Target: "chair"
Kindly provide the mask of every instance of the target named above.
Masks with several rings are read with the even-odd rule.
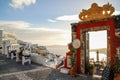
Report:
[[[28,56],[26,57],[27,56],[22,56],[22,65],[23,65],[27,62],[29,62],[30,65],[31,63],[30,55],[28,58]]]

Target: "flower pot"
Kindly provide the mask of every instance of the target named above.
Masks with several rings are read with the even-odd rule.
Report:
[[[89,69],[89,75],[93,75],[94,71],[94,69]]]
[[[73,77],[75,77],[75,68],[73,67],[71,67],[70,71],[70,75]]]
[[[120,80],[120,74],[119,73],[115,73],[114,78],[114,80]]]

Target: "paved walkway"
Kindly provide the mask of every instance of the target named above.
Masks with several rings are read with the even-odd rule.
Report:
[[[71,75],[60,73],[59,70],[57,70],[45,67],[42,66],[40,67],[39,68],[26,71],[17,72],[11,73],[1,74],[0,76],[0,80],[99,80],[101,79],[94,79],[96,78],[92,79],[94,78],[91,76],[87,76],[81,75],[74,77],[69,76]]]
[[[38,67],[40,68],[36,69],[25,71],[10,73],[8,73],[0,75],[0,80],[100,80],[98,79],[93,79],[93,77],[89,76],[81,76],[83,75],[80,76],[72,77],[69,75],[61,73],[57,70],[45,67]]]
[[[71,77],[70,75],[66,74],[60,73],[60,71],[55,69],[50,68],[40,65],[32,63],[33,64],[25,64],[24,67],[21,63],[21,62],[16,63],[16,61],[14,60],[8,59],[3,55],[0,54],[0,80],[99,80],[101,79],[96,79],[91,76],[79,75],[75,77]]]
[[[35,69],[39,68],[39,66],[42,66],[34,63],[31,64],[25,63],[25,65],[22,65],[22,64],[21,60],[20,62],[16,62],[16,60],[15,59],[11,60],[12,59],[8,58],[4,55],[0,53],[0,76],[2,74],[16,72],[23,71]]]

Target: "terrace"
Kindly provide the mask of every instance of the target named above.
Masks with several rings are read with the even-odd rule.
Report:
[[[71,77],[70,75],[66,74],[60,73],[60,71],[52,68],[46,67],[42,65],[38,64],[36,64],[32,62],[32,64],[25,63],[25,65],[21,65],[23,64],[20,62],[16,62],[15,59],[11,60],[11,59],[6,58],[6,56],[2,54],[0,54],[0,80],[93,80],[93,77],[91,76],[82,75],[78,75],[75,77]],[[100,80],[97,78],[95,79],[94,77],[95,80]]]

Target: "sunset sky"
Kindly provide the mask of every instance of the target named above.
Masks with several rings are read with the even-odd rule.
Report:
[[[79,21],[78,16],[78,14],[83,10],[81,9],[86,9],[90,8],[91,4],[94,2],[101,6],[108,3],[108,2],[113,5],[115,9],[115,13],[113,14],[119,14],[120,12],[120,0],[0,0],[0,29],[2,29],[6,31],[15,33],[16,34],[18,39],[34,43],[38,43],[40,45],[67,45],[71,40],[71,23],[77,22]]]

